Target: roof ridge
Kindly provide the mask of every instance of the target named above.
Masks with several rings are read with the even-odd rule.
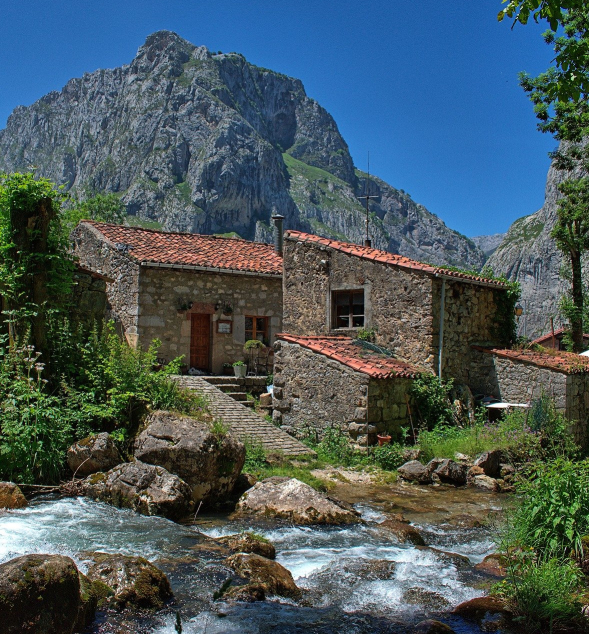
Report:
[[[419,270],[436,275],[441,275],[470,282],[488,285],[499,288],[505,288],[507,283],[493,279],[449,269],[439,265],[433,265],[379,249],[319,236],[295,230],[288,230],[285,235],[285,239],[291,239],[303,242],[312,242],[362,258],[413,270]]]

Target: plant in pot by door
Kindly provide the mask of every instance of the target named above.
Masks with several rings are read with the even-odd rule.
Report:
[[[245,363],[242,361],[238,361],[234,363],[233,364],[233,368],[235,376],[239,378],[245,378],[246,374],[247,367]]]
[[[232,365],[231,363],[223,363],[223,374],[226,375],[231,375],[233,374]]]

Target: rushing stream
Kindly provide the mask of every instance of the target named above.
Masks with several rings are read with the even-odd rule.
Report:
[[[28,553],[61,553],[72,557],[83,572],[86,568],[85,552],[99,551],[141,555],[154,562],[169,576],[176,600],[160,614],[137,616],[99,613],[97,620],[87,631],[98,634],[136,632],[176,634],[176,613],[180,614],[184,634],[211,634],[231,633],[250,634],[281,633],[354,634],[412,632],[412,625],[425,618],[439,618],[453,627],[457,633],[472,634],[490,630],[448,614],[456,604],[482,594],[489,580],[471,568],[494,549],[490,528],[479,524],[502,508],[501,497],[468,490],[430,490],[414,487],[385,487],[366,489],[350,487],[347,496],[361,513],[367,524],[350,527],[301,527],[283,524],[231,522],[221,515],[199,516],[193,525],[180,525],[161,518],[142,516],[82,498],[38,498],[26,509],[0,513],[0,562]],[[212,595],[228,576],[212,538],[249,529],[267,536],[276,546],[277,560],[292,572],[295,581],[305,592],[301,604],[277,598],[254,604],[212,602]],[[397,543],[394,536],[376,525],[390,513],[402,511],[422,533],[429,548]],[[468,560],[447,553],[463,554]]]

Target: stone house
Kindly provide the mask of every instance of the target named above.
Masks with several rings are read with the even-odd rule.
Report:
[[[554,331],[554,333],[550,332],[532,341],[532,344],[538,345],[546,348],[564,351],[566,350],[564,342],[565,328],[562,327]],[[589,334],[583,334],[583,342],[585,347],[589,347]]]
[[[562,351],[554,352],[540,352],[528,349],[518,350],[495,348],[485,348],[475,346],[473,363],[476,367],[473,389],[485,394],[490,394],[507,403],[528,403],[544,394],[554,399],[556,409],[573,422],[571,431],[579,444],[586,446],[588,440],[586,427],[589,414],[589,357]]]
[[[156,337],[162,344],[159,353],[166,362],[183,354],[187,366],[220,375],[224,364],[244,359],[243,347],[246,340],[259,339],[270,347],[282,326],[282,258],[273,245],[215,236],[166,232],[87,221],[82,221],[71,234],[75,254],[84,268],[109,278],[107,293],[111,317],[131,344],[146,347]]]
[[[467,386],[473,384],[478,366],[473,364],[473,344],[500,347],[503,337],[501,304],[506,298],[506,286],[501,282],[433,266],[375,249],[289,230],[284,239],[284,274],[283,329],[276,347],[274,405],[276,422],[294,430],[312,424],[368,424],[380,431],[396,432],[401,425],[410,425],[407,393],[413,377],[422,372],[434,373]],[[351,341],[361,331],[373,335],[377,347],[373,353]],[[373,370],[380,362],[387,370]]]

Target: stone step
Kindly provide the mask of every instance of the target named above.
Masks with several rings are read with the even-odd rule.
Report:
[[[228,396],[230,396],[234,400],[240,402],[246,402],[248,401],[246,392],[226,392]]]
[[[232,383],[225,384],[219,384],[215,386],[222,391],[226,393],[232,393],[238,392],[246,394],[246,392],[244,387],[238,384]]]
[[[202,378],[212,385],[218,386],[225,385],[245,385],[245,379],[232,376],[206,376]]]

